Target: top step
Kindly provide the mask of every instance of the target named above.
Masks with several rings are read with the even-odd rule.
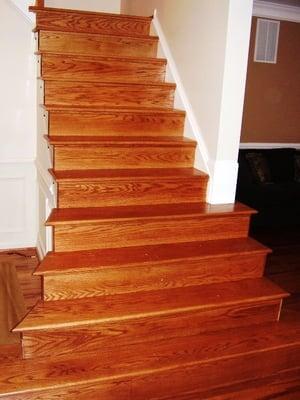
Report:
[[[68,32],[89,33],[106,34],[132,36],[141,37],[148,36],[149,34],[152,17],[131,16],[127,15],[101,13],[97,12],[90,12],[66,9],[29,7],[29,10],[36,13],[36,31],[42,30],[63,31]]]

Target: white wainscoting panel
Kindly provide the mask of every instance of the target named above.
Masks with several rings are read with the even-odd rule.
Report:
[[[24,247],[36,247],[37,223],[37,191],[36,168],[33,160],[16,161],[12,160],[0,163],[0,249],[4,249]]]

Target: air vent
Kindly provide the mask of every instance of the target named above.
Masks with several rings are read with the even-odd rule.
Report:
[[[254,62],[273,63],[277,63],[277,57],[278,41],[279,35],[280,21],[276,21],[264,19],[257,19],[256,37],[254,57]]]

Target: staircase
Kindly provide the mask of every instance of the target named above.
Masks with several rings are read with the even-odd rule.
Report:
[[[4,361],[0,366],[0,398],[11,400],[78,400],[95,399],[112,400],[287,399],[300,399],[300,323],[286,317],[278,322],[286,292],[263,277],[265,261],[269,250],[248,236],[249,220],[254,211],[241,204],[213,205],[205,203],[208,175],[193,168],[196,143],[183,137],[184,112],[173,108],[175,85],[164,82],[166,60],[156,58],[158,38],[149,35],[151,18],[32,7],[37,16],[42,77],[45,89],[44,106],[49,116],[49,131],[45,139],[53,148],[53,168],[50,172],[57,183],[58,205],[45,224],[53,228],[54,249],[43,260],[35,273],[43,277],[43,298],[14,330],[22,334],[22,358]]]

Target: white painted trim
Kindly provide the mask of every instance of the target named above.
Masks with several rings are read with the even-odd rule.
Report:
[[[300,7],[285,5],[259,0],[254,0],[253,16],[260,17],[276,19],[300,23]]]
[[[45,256],[47,252],[42,240],[40,234],[38,235],[37,244],[37,250],[39,259],[42,260]]]
[[[300,143],[263,143],[249,142],[247,143],[240,143],[240,149],[262,149],[281,148],[293,148],[300,149]]]
[[[201,129],[198,124],[196,117],[182,81],[173,56],[162,27],[160,22],[158,16],[157,10],[155,8],[153,16],[153,26],[156,33],[159,38],[159,42],[164,56],[167,60],[168,64],[167,64],[173,79],[176,84],[176,94],[180,99],[184,109],[186,112],[186,118],[189,125],[201,151],[201,156],[199,155],[202,159],[197,162],[205,172],[209,172],[209,157],[207,147],[202,134]]]
[[[39,186],[40,184],[41,189],[45,195],[51,202],[51,206],[55,207],[55,189],[54,191],[55,184],[53,179],[50,173],[46,170],[45,169],[37,159],[35,163],[36,164]]]
[[[35,17],[34,13],[30,13],[28,10],[29,2],[25,1],[24,0],[22,5],[22,1],[12,0],[5,0],[22,16],[31,27],[33,27],[35,23]]]
[[[213,181],[213,185],[209,185],[209,204],[229,204],[235,202],[235,198],[236,186],[238,171],[238,162],[234,160],[210,160],[211,180]]]

